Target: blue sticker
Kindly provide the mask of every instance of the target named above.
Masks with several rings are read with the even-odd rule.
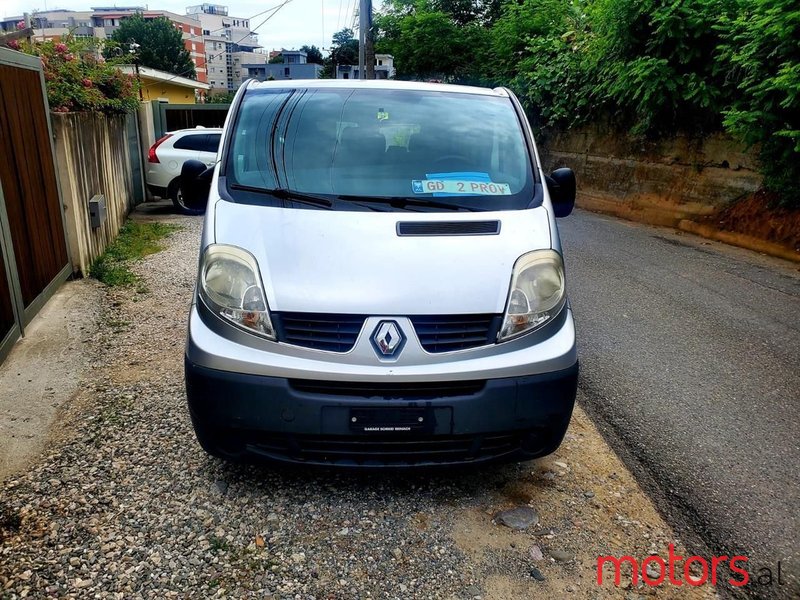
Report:
[[[412,183],[412,188],[413,192],[417,194],[424,193],[423,184],[424,183],[420,180],[413,180]]]

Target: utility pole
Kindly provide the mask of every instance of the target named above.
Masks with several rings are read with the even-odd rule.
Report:
[[[367,0],[368,6],[368,20],[367,29],[365,35],[365,68],[366,78],[370,80],[375,80],[375,59],[374,44],[372,14],[372,0]]]
[[[359,71],[359,79],[366,79],[365,64],[366,39],[368,24],[367,26],[369,6],[369,0],[359,0],[359,52],[358,63]]]
[[[374,53],[372,23],[372,0],[359,0],[359,79],[374,79]]]

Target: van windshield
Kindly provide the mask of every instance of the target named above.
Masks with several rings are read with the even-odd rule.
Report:
[[[318,88],[290,90],[256,89],[246,92],[233,127],[224,174],[228,192],[233,200],[281,205],[288,192],[329,199],[329,207],[338,210],[389,210],[406,208],[439,210],[451,207],[472,210],[522,209],[530,206],[535,192],[530,159],[519,120],[509,98],[474,94],[411,90]],[[284,194],[270,197],[269,191],[278,191]]]

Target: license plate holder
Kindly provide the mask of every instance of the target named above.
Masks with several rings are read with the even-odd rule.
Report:
[[[436,422],[434,410],[429,407],[368,407],[364,408],[352,408],[349,412],[349,426],[351,431],[366,434],[392,434],[429,433],[434,431]]]

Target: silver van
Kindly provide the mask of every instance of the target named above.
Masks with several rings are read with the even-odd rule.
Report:
[[[388,81],[340,81],[247,82],[237,93],[226,121],[216,167],[189,161],[183,167],[181,187],[186,203],[207,204],[195,298],[191,310],[185,360],[188,405],[198,439],[205,451],[228,460],[263,459],[299,464],[362,467],[433,466],[535,458],[555,451],[564,436],[574,405],[578,367],[574,323],[567,297],[561,247],[555,218],[570,214],[575,198],[575,175],[567,168],[545,176],[523,108],[510,90]]]

